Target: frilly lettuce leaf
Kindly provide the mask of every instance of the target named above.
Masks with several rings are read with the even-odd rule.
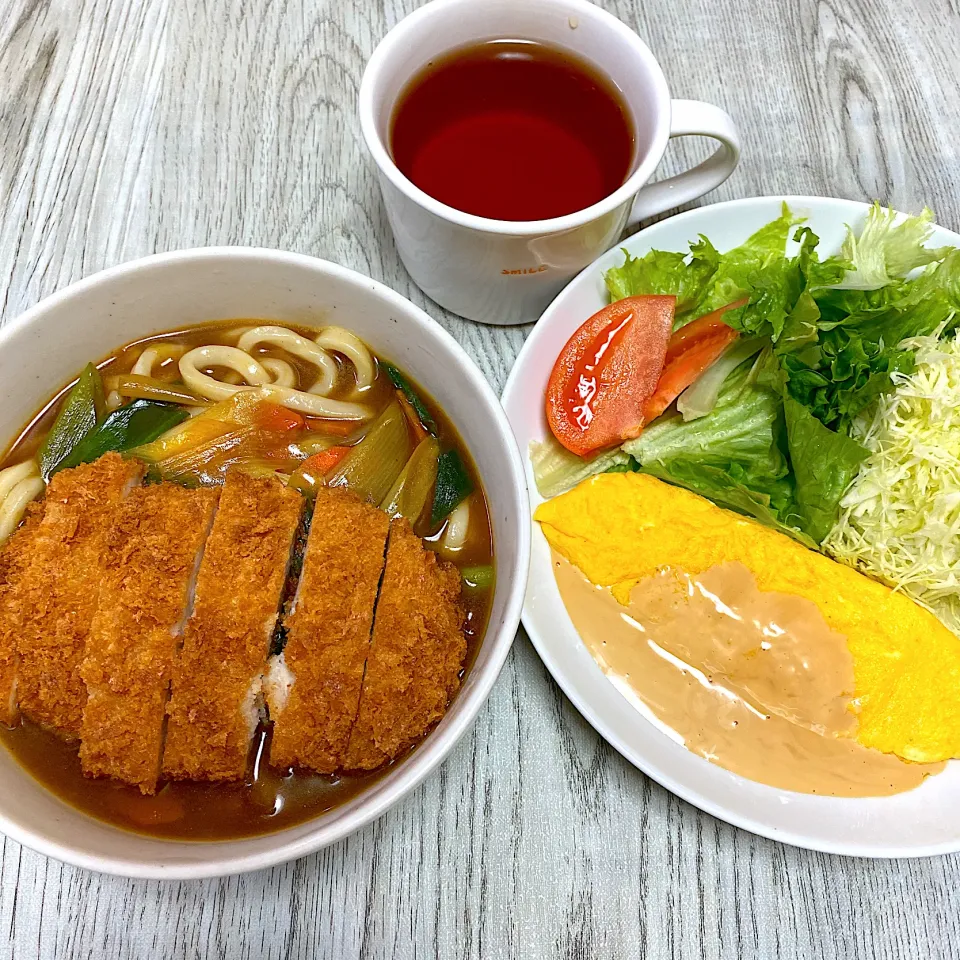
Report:
[[[781,216],[754,233],[744,244],[723,254],[707,295],[700,303],[698,313],[705,314],[741,299],[750,298],[747,305],[725,315],[723,320],[743,333],[771,336],[775,341],[782,331],[786,318],[802,289],[797,261],[786,257],[785,252],[791,228],[801,221],[784,204]]]
[[[612,301],[638,295],[671,295],[678,298],[674,316],[681,317],[697,308],[716,272],[720,256],[709,240],[703,237],[691,246],[689,254],[654,250],[640,258],[634,258],[624,249],[625,261],[620,267],[610,269],[604,276]]]
[[[877,200],[870,210],[863,228],[858,237],[848,225],[846,238],[840,254],[853,265],[839,283],[845,289],[864,290],[876,290],[906,276],[914,269],[943,259],[950,248],[928,248],[924,245],[933,233],[934,215],[927,207],[917,216],[907,217],[897,225],[897,211],[883,208]]]
[[[798,229],[795,239],[800,245],[798,253],[788,258],[786,251],[791,230],[803,221],[784,204],[780,217],[761,228],[738,247],[720,255],[708,239],[701,236],[686,254],[653,250],[640,259],[626,254],[624,265],[608,270],[605,279],[613,300],[644,294],[672,295],[677,297],[675,327],[741,299],[749,299],[748,304],[726,314],[724,320],[743,334],[768,336],[777,341],[787,325],[796,334],[796,325],[810,314],[809,302],[803,306],[803,318],[792,317],[804,289],[836,283],[851,265],[840,258],[832,258],[821,263],[816,256],[817,237],[807,228]],[[805,326],[801,336],[810,337]]]
[[[860,465],[869,453],[859,443],[826,427],[805,407],[790,397],[784,399],[785,422],[790,460],[793,469],[795,506],[801,529],[818,544],[824,539],[838,521],[840,500],[858,472]]]
[[[960,321],[960,250],[952,249],[939,263],[929,265],[921,275],[911,280],[898,280],[879,290],[828,289],[815,295],[819,313],[817,340],[806,342],[798,352],[780,357],[783,368],[789,377],[788,394],[809,409],[823,424],[846,434],[853,419],[893,386],[891,373],[911,374],[915,363],[912,349],[899,346],[905,339],[952,332]]]

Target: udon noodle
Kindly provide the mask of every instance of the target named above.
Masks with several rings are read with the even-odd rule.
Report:
[[[35,460],[31,459],[0,471],[0,543],[6,540],[22,521],[29,503],[39,497],[45,487]]]
[[[469,531],[470,516],[471,508],[469,496],[459,504],[450,515],[441,544],[442,548],[446,553],[453,554],[462,549],[466,542]]]
[[[353,364],[356,387],[361,390],[372,382],[374,369],[373,360],[368,350],[356,337],[337,327],[322,330],[316,341],[310,341],[290,329],[267,324],[247,330],[240,337],[236,346],[214,345],[195,347],[179,358],[179,370],[185,384],[204,400],[221,401],[242,390],[261,388],[270,399],[299,413],[322,418],[364,421],[371,418],[373,411],[359,403],[334,399],[329,396],[337,383],[339,367],[329,351],[338,352]],[[250,351],[262,343],[279,348],[317,368],[317,379],[305,390],[295,388],[296,375],[293,366],[280,358],[257,359]],[[243,380],[239,385],[215,378],[209,371],[215,368],[231,370]]]

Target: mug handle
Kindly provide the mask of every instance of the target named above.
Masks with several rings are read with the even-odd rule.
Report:
[[[720,141],[720,145],[711,156],[692,169],[642,188],[636,197],[627,224],[627,228],[636,228],[641,221],[698,198],[723,183],[736,168],[740,155],[739,135],[733,120],[724,110],[704,102],[680,99],[671,101],[672,115],[670,137],[687,136],[707,136]]]

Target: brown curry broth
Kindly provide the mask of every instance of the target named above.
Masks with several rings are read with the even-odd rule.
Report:
[[[220,841],[262,835],[295,826],[346,802],[383,777],[391,765],[364,775],[331,777],[271,770],[264,762],[255,765],[245,781],[232,783],[166,782],[154,797],[142,796],[137,788],[106,779],[86,779],[81,771],[76,744],[66,743],[28,721],[23,721],[13,730],[0,725],[0,739],[22,767],[61,800],[87,814],[115,826],[156,837],[175,840]],[[270,735],[268,724],[257,730],[255,756],[265,758]]]
[[[267,767],[270,724],[261,725],[256,736],[252,767],[246,781],[224,784],[173,782],[163,784],[155,797],[142,797],[137,789],[113,781],[88,779],[81,772],[77,747],[23,719],[13,729],[0,725],[0,739],[23,768],[62,800],[94,817],[140,833],[171,839],[224,840],[265,834],[301,823],[345,803],[383,776],[393,764],[367,774],[327,777],[298,772],[282,774]],[[440,444],[457,448],[472,481],[482,510],[474,510],[469,538],[456,559],[458,567],[493,563],[492,540],[487,502],[474,462],[452,424],[428,393],[411,381],[436,423]],[[191,347],[218,342],[234,346],[240,335],[224,336],[228,331],[273,321],[234,319],[181,329],[132,342],[96,365],[104,377],[129,372],[146,346],[175,341]],[[0,469],[36,454],[75,380],[63,387],[30,421],[0,461]],[[492,589],[485,591],[464,590],[466,653],[461,678],[472,667],[488,622]],[[380,410],[394,395],[393,384],[381,372],[362,400]],[[256,351],[259,356],[281,356],[293,365],[302,386],[309,386],[316,374],[311,365],[272,347]],[[446,523],[417,530],[429,543],[439,541]],[[317,331],[299,324],[281,324],[309,338]],[[284,434],[284,446],[311,431]],[[350,389],[344,380],[332,394],[340,397]]]

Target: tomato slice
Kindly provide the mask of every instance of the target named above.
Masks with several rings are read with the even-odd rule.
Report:
[[[721,308],[682,327],[671,336],[666,352],[664,366],[655,390],[643,404],[644,423],[648,423],[663,413],[670,404],[710,366],[716,361],[730,343],[739,336],[738,332],[722,321],[722,317],[726,312],[746,304],[744,299]]]
[[[595,314],[580,327],[561,350],[550,377],[546,393],[546,414],[552,433],[566,449],[581,456],[616,445],[640,434],[644,424],[643,403],[654,392],[662,370],[673,320],[676,298],[671,296],[637,296],[616,301]]]

